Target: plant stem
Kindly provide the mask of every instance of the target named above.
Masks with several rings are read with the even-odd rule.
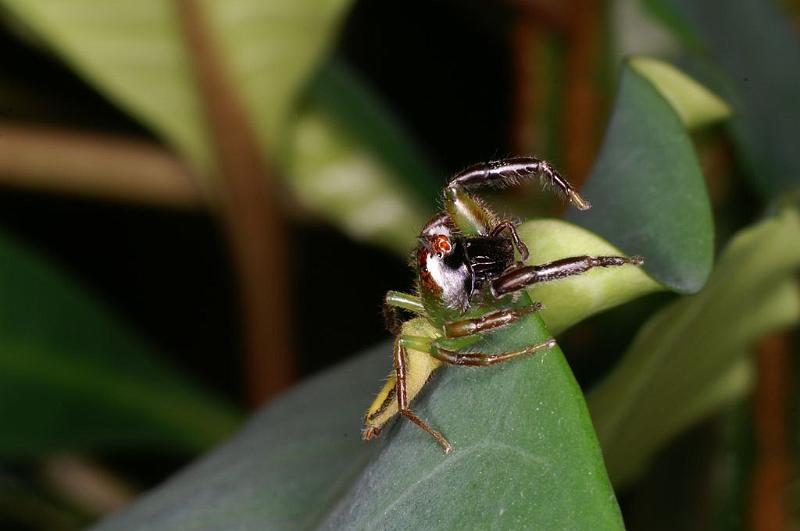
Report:
[[[196,179],[188,167],[166,150],[152,143],[128,138],[47,126],[0,122],[0,184],[46,191],[66,193],[116,200],[183,208],[203,208],[204,201]]]
[[[293,361],[291,343],[289,280],[287,228],[273,187],[274,181],[270,165],[264,153],[260,151],[240,100],[223,64],[199,3],[195,0],[178,0],[177,4],[188,48],[191,55],[209,126],[217,152],[219,170],[223,178],[220,192],[228,236],[238,274],[244,313],[246,359],[245,366],[248,397],[251,404],[257,405],[289,385],[293,377]]]
[[[792,465],[787,432],[788,404],[790,393],[791,356],[790,337],[788,333],[777,333],[764,338],[759,345],[757,354],[758,374],[754,396],[754,423],[756,450],[756,459],[753,472],[750,501],[750,529],[757,531],[777,531],[789,528],[789,512],[786,499]]]

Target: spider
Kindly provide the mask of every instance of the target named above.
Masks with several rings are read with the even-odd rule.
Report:
[[[538,265],[525,265],[530,252],[517,233],[517,223],[497,214],[472,191],[481,188],[509,188],[537,178],[561,193],[578,209],[585,210],[591,206],[548,162],[532,157],[518,157],[472,165],[453,176],[443,190],[443,210],[432,218],[421,230],[412,263],[417,275],[417,295],[388,291],[384,301],[384,313],[389,331],[396,336],[393,349],[393,372],[367,411],[362,437],[369,440],[379,435],[383,426],[398,412],[432,436],[448,454],[453,447],[444,436],[412,411],[409,404],[421,390],[434,370],[443,364],[462,366],[488,366],[555,346],[554,338],[513,351],[488,353],[467,349],[489,332],[505,327],[542,308],[541,304],[530,302],[518,293],[531,284],[552,281],[586,272],[591,268],[643,264],[642,257],[604,256],[576,256]],[[401,323],[398,308],[419,316]]]

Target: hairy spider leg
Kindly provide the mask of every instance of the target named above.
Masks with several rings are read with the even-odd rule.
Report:
[[[497,224],[491,231],[490,236],[495,237],[500,235],[504,230],[508,230],[511,236],[514,245],[520,254],[520,261],[523,262],[527,260],[529,256],[529,251],[526,244],[521,240],[516,229],[516,224],[509,220],[504,220]]]
[[[410,404],[422,389],[432,373],[443,363],[462,366],[488,366],[554,346],[556,341],[552,339],[514,351],[492,353],[478,352],[460,352],[460,348],[466,347],[480,339],[478,334],[511,324],[523,317],[541,309],[541,304],[535,303],[526,306],[492,311],[475,318],[458,320],[445,324],[445,332],[450,331],[453,336],[445,337],[423,318],[416,318],[402,324],[403,333],[396,338],[393,351],[394,371],[368,410],[362,435],[366,441],[379,435],[384,424],[398,413],[410,420],[433,437],[447,454],[453,448],[445,437],[421,418],[411,409]],[[391,303],[406,300],[401,297],[386,297]]]
[[[481,200],[469,192],[479,188],[492,188],[501,189],[519,185],[527,181],[538,179],[560,191],[579,209],[586,210],[591,206],[564,177],[559,174],[548,162],[532,157],[517,157],[473,165],[456,174],[448,183],[443,192],[445,211],[461,233],[467,236],[479,236],[496,235],[505,230],[510,230],[512,238],[524,261],[527,257],[528,251],[517,235],[515,223],[502,219]]]
[[[400,369],[402,373],[406,407],[422,389],[432,374],[443,363],[429,355],[430,343],[442,334],[426,318],[416,317],[402,323],[402,333],[395,338],[394,347],[394,357],[400,355],[400,346],[403,350]],[[369,440],[379,435],[384,425],[400,412],[398,374],[398,365],[395,360],[394,369],[366,412],[362,434],[362,439]]]
[[[543,307],[539,302],[518,308],[509,308],[492,311],[475,318],[469,318],[450,321],[444,324],[444,329],[445,337],[450,338],[455,338],[478,334],[508,325],[531,313],[538,311]]]
[[[491,283],[491,290],[496,298],[536,283],[547,282],[584,273],[595,267],[609,267],[629,264],[639,266],[645,261],[639,256],[630,257],[616,256],[578,256],[558,260],[540,265],[512,267]]]
[[[435,358],[443,362],[454,365],[463,366],[488,366],[513,359],[517,357],[532,354],[539,350],[552,347],[556,345],[556,340],[552,338],[543,342],[528,346],[520,350],[494,353],[476,352],[460,352],[456,350],[452,350],[438,345],[436,341],[431,345],[431,355]]]
[[[506,159],[481,163],[470,166],[453,176],[449,182],[447,188],[458,187],[468,190],[484,187],[503,189],[519,185],[527,181],[538,178],[546,185],[551,185],[556,188],[568,198],[579,210],[588,210],[591,206],[563,176],[546,161],[533,157],[515,157]]]
[[[391,290],[386,293],[383,304],[383,313],[386,329],[394,335],[400,334],[402,325],[399,314],[398,309],[402,309],[418,315],[425,315],[425,309],[420,297],[405,293]]]
[[[402,336],[399,341],[396,342],[393,354],[396,378],[396,393],[399,413],[413,422],[422,429],[431,435],[442,447],[446,454],[452,450],[452,446],[442,434],[431,427],[411,410],[409,406],[410,402],[407,391],[407,353]],[[416,350],[421,350],[421,345],[417,345]]]

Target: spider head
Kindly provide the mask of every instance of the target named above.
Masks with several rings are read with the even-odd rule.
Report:
[[[463,238],[455,233],[445,219],[434,218],[423,230],[419,237],[419,243],[415,256],[415,265],[419,278],[419,289],[425,298],[434,297],[450,308],[464,311],[468,306],[474,285],[472,272],[466,252],[466,248]]]

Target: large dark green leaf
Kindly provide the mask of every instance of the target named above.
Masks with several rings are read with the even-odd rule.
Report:
[[[579,390],[558,348],[541,352],[532,357],[487,368],[444,367],[413,404],[418,413],[444,432],[456,449],[447,457],[429,436],[404,419],[385,431],[377,442],[362,443],[358,436],[363,413],[390,367],[390,347],[385,345],[295,389],[256,417],[236,437],[126,510],[100,524],[97,530],[236,529],[460,529],[464,528],[619,529],[622,525]],[[613,247],[560,220],[530,228],[535,237],[527,243],[570,255],[580,254],[587,242],[593,251]],[[495,350],[541,341],[548,334],[537,315],[521,323],[487,338],[485,348]],[[634,267],[613,269],[587,277],[612,289],[630,281],[635,287],[626,291],[628,298],[659,287]],[[566,326],[586,315],[570,305],[552,307],[549,318]],[[547,297],[573,296],[580,290],[565,282],[555,282]],[[606,288],[598,287],[584,294],[592,300]]]
[[[690,138],[679,116],[655,85],[627,63],[622,72],[615,104],[600,155],[582,192],[592,202],[593,208],[586,212],[570,212],[566,218],[599,234],[630,255],[637,254],[645,257],[647,270],[656,280],[677,291],[695,292],[704,284],[711,270],[713,258],[713,229],[710,208],[702,174]]]
[[[195,452],[211,445],[233,429],[239,419],[232,409],[193,386],[176,372],[159,360],[153,349],[110,316],[108,310],[87,295],[71,280],[0,233],[0,416],[3,420],[0,454],[3,458],[30,457],[53,451],[150,446],[172,451]]]
[[[776,0],[738,0],[734,2],[723,0],[644,0],[646,4],[683,38],[689,47],[710,59],[727,79],[717,81],[734,110],[733,131],[737,144],[752,177],[765,196],[770,197],[782,192],[795,191],[800,187],[800,159],[797,155],[797,139],[800,135],[800,102],[797,97],[800,92],[800,42],[787,17],[780,13]]]
[[[656,451],[676,434],[742,396],[749,389],[752,378],[747,353],[752,344],[767,332],[795,324],[800,320],[800,292],[794,276],[800,267],[800,217],[795,210],[787,210],[777,216],[739,233],[727,247],[707,285],[699,293],[675,302],[654,315],[640,330],[627,353],[609,376],[589,394],[589,402],[611,476],[615,484],[623,484],[636,478]]]

